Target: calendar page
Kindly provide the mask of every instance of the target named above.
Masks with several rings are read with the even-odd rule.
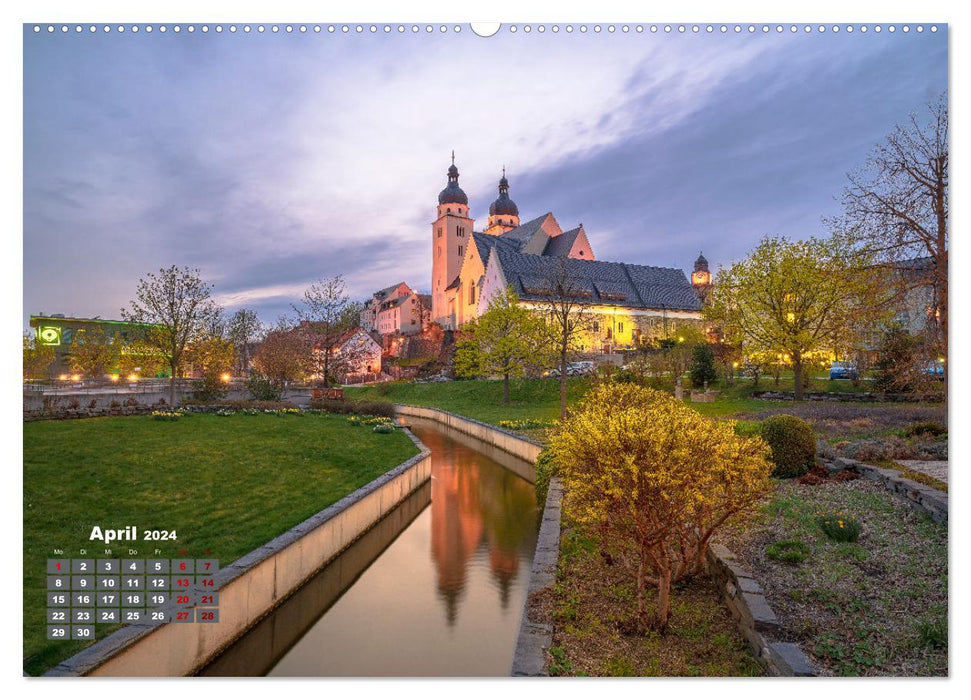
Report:
[[[23,477],[22,668],[31,692],[53,678],[662,676],[667,677],[948,676],[948,298],[949,28],[946,15],[909,7],[905,16],[773,20],[726,4],[708,18],[650,19],[646,8],[571,21],[471,23],[395,6],[383,20],[324,21],[313,12],[216,13],[118,22],[81,5],[22,21],[23,173]]]

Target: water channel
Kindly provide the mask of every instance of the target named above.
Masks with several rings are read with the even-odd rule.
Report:
[[[202,676],[505,676],[509,675],[537,534],[537,512],[530,464],[463,434],[430,421],[409,418],[413,431],[432,452],[432,478],[200,672]]]

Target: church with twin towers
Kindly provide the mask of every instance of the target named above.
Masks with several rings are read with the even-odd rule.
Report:
[[[690,282],[682,269],[598,260],[582,223],[564,232],[551,211],[523,222],[504,170],[498,184],[498,197],[490,204],[487,225],[479,231],[469,213],[469,200],[459,183],[459,172],[453,155],[445,188],[438,194],[437,217],[431,227],[432,278],[430,320],[451,331],[482,315],[495,295],[510,286],[524,306],[540,309],[551,298],[550,280],[565,273],[578,302],[587,306],[590,322],[584,344],[589,351],[605,352],[634,347],[655,337],[663,337],[679,321],[700,320],[702,304],[710,289],[711,279],[707,261],[699,255]]]

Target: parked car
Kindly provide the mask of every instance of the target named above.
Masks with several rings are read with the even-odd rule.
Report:
[[[595,364],[591,361],[580,361],[568,363],[566,367],[566,376],[579,376],[587,374],[593,371]],[[545,377],[560,377],[560,368],[556,367],[544,373]]]
[[[923,374],[932,376],[934,378],[940,380],[944,380],[944,363],[940,360],[934,360],[926,363],[921,370]]]
[[[859,378],[859,373],[855,364],[848,361],[834,361],[831,366],[829,376],[830,380],[839,380],[844,379],[855,380]]]
[[[594,369],[594,363],[591,361],[578,361],[567,365],[567,372],[568,376],[580,376],[592,372]]]

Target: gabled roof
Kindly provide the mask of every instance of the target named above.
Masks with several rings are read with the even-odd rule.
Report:
[[[521,300],[543,301],[549,297],[549,281],[557,277],[560,265],[566,265],[566,273],[573,283],[582,303],[659,310],[701,311],[701,301],[681,269],[652,267],[604,261],[582,260],[557,256],[523,254],[496,246],[496,261],[500,264],[507,283],[512,285]]]
[[[453,289],[458,289],[460,281],[460,276],[456,276],[456,277],[444,290],[447,291]]]
[[[550,238],[542,254],[549,256],[555,256],[568,257],[582,229],[577,227],[558,236]]]
[[[373,297],[375,298],[382,299],[390,294],[395,291],[399,287],[403,285],[410,290],[410,288],[405,282],[401,282],[382,289],[374,293]]]
[[[373,342],[375,342],[374,338],[366,331],[362,328],[358,326],[347,330],[340,337],[337,342],[335,347],[341,347],[359,333],[363,334],[367,338]]]

